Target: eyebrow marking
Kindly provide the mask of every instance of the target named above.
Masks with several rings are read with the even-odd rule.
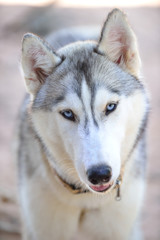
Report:
[[[56,105],[63,101],[64,101],[65,98],[64,95],[62,96],[60,96],[54,99],[53,101],[53,105]]]

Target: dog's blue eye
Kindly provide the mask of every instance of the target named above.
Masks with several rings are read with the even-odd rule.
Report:
[[[69,120],[74,121],[75,121],[75,117],[74,113],[70,110],[65,110],[60,112],[63,117]]]
[[[107,115],[116,109],[117,105],[116,103],[111,103],[107,105],[106,108],[106,115]]]

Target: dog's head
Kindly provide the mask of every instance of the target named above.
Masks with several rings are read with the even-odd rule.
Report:
[[[115,9],[109,15],[103,26],[99,42],[87,41],[74,43],[69,45],[54,52],[48,44],[38,37],[32,34],[26,34],[23,39],[22,56],[22,66],[27,88],[32,100],[31,113],[32,122],[37,133],[46,147],[50,156],[49,162],[64,179],[71,183],[84,185],[96,192],[101,192],[105,191],[115,184],[117,178],[119,177],[122,165],[126,161],[134,146],[144,114],[144,98],[142,94],[143,88],[142,84],[138,79],[140,68],[140,62],[136,39],[134,34],[127,22],[125,15],[119,10]]]

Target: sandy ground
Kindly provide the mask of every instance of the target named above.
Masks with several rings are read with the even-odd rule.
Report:
[[[79,25],[102,24],[109,10],[104,8],[94,9],[72,9],[58,8],[54,6],[50,6],[41,8],[36,7],[8,6],[0,6],[0,98],[0,190],[0,240],[16,240],[20,239],[20,228],[19,207],[17,203],[17,186],[15,166],[12,149],[14,145],[15,126],[17,113],[25,92],[23,81],[20,74],[19,65],[21,42],[22,35],[27,31],[36,33],[42,36],[54,30],[75,25]],[[159,125],[160,115],[160,81],[159,77],[160,73],[160,68],[159,64],[160,60],[160,31],[159,27],[160,21],[160,8],[131,8],[129,9],[124,9],[127,13],[131,23],[138,37],[143,66],[144,77],[151,95],[151,102],[152,108],[148,133],[148,153],[149,159],[147,181],[147,187],[143,210],[143,218],[142,225],[144,232],[145,240],[160,240],[160,190],[159,186],[160,182],[160,129]]]

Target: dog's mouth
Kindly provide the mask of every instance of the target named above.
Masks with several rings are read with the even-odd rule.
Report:
[[[105,183],[107,184],[95,185],[90,185],[90,188],[95,191],[98,192],[105,192],[110,189],[113,184],[111,183]]]

